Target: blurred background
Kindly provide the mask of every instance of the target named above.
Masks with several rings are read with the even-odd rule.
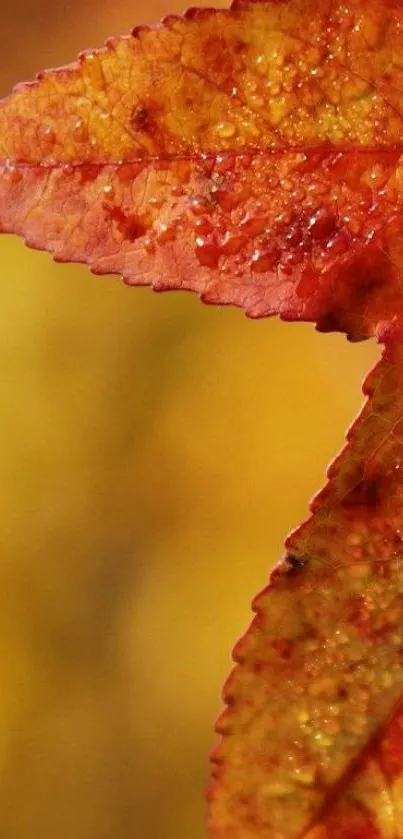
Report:
[[[213,722],[220,708],[220,687],[230,668],[230,649],[250,621],[250,602],[280,555],[287,531],[307,515],[308,498],[323,484],[326,465],[342,445],[345,428],[361,405],[360,381],[378,354],[372,344],[349,345],[341,335],[318,335],[311,326],[249,321],[237,310],[205,308],[191,295],[157,295],[145,289],[126,289],[117,278],[94,278],[83,267],[55,265],[48,256],[28,250],[13,237],[0,239],[0,837],[13,839],[206,839],[204,791],[208,776],[208,750],[214,741]],[[145,10],[139,0],[13,0],[2,5],[2,50],[0,56],[0,95],[45,67],[71,61],[82,48],[102,45],[104,39],[183,8],[179,0],[148,0]]]

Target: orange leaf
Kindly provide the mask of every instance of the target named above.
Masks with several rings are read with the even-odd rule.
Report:
[[[312,504],[312,517],[287,539],[288,556],[272,574],[271,585],[255,600],[256,619],[234,651],[238,664],[224,690],[228,706],[217,727],[225,736],[215,752],[217,786],[211,792],[216,837],[288,837],[299,837],[313,825],[312,839],[403,836],[403,729],[395,727],[400,736],[390,739],[390,731],[382,727],[392,716],[403,690],[403,580],[402,576],[403,430],[401,395],[403,391],[403,335],[391,330],[385,355],[364,386],[369,400],[348,435],[348,445],[329,470],[329,483]],[[354,813],[354,821],[371,819],[375,832],[349,832],[347,812]],[[392,798],[400,794],[400,810]],[[391,832],[396,819],[400,832]]]
[[[403,129],[403,117],[399,110],[403,80],[403,14],[400,1],[362,0],[277,0],[258,2],[244,1],[227,10],[191,10],[182,18],[169,16],[161,27],[136,29],[131,37],[110,40],[102,51],[83,53],[76,65],[40,74],[36,82],[18,87],[0,106],[0,230],[22,234],[32,246],[50,250],[57,259],[86,261],[96,273],[120,272],[129,283],[152,284],[156,289],[185,288],[197,291],[207,301],[240,305],[253,317],[279,312],[284,318],[316,320],[322,329],[341,329],[358,338],[373,333],[375,323],[395,311],[399,287],[395,265],[400,259],[403,164],[399,144]]]
[[[96,273],[120,272],[129,284],[151,284],[156,290],[182,288],[197,291],[206,302],[237,304],[253,318],[276,313],[285,319],[313,320],[321,330],[342,330],[353,340],[374,336],[385,344],[385,356],[365,384],[368,401],[349,434],[348,444],[329,471],[329,483],[312,504],[312,515],[287,541],[288,554],[273,573],[270,585],[255,601],[256,619],[235,650],[237,665],[224,691],[228,707],[217,724],[223,737],[214,754],[215,780],[210,791],[212,835],[217,839],[393,839],[403,836],[403,581],[401,577],[403,480],[403,325],[401,287],[403,260],[403,8],[401,0],[260,0],[237,0],[230,10],[191,10],[182,18],[170,16],[160,27],[137,29],[130,37],[108,41],[106,49],[81,55],[78,64],[41,74],[33,84],[20,86],[0,104],[0,230],[22,234],[30,245],[51,251],[58,260],[87,262]]]

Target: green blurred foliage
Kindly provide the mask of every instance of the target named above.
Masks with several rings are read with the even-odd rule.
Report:
[[[319,336],[311,326],[249,321],[237,310],[204,308],[195,297],[124,288],[117,278],[93,278],[83,267],[58,265],[8,236],[0,240],[0,402],[1,410],[0,475],[1,590],[0,635],[0,836],[4,839],[201,839],[206,836],[204,794],[213,721],[220,707],[219,688],[230,666],[229,650],[250,619],[250,599],[266,582],[269,569],[281,554],[285,533],[307,514],[308,497],[322,485],[326,464],[342,445],[344,429],[361,405],[359,382],[378,354],[373,344],[348,345],[342,336]],[[162,0],[151,0],[146,7],[126,0],[66,4],[48,0],[15,0],[2,11],[3,40],[8,49],[0,55],[0,92],[46,66],[72,60],[80,48],[100,45],[106,37],[181,8],[177,0],[166,7]]]

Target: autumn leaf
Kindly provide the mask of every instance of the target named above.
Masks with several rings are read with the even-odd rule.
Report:
[[[287,539],[287,557],[273,573],[270,587],[255,600],[257,615],[248,633],[237,645],[234,656],[239,663],[224,691],[228,707],[219,722],[219,730],[226,735],[215,753],[218,786],[212,793],[218,836],[302,836],[308,827],[317,827],[306,835],[313,839],[403,836],[403,707],[393,714],[403,690],[403,581],[401,573],[402,537],[403,458],[401,396],[403,389],[403,335],[390,333],[384,357],[365,383],[368,403],[348,434],[348,445],[329,470],[329,483],[313,502],[311,518]]]
[[[217,726],[222,738],[214,753],[210,825],[214,839],[393,839],[403,836],[403,528],[403,312],[402,299],[403,237],[403,7],[401,1],[364,0],[237,0],[230,10],[193,9],[154,28],[138,28],[131,36],[110,40],[102,51],[82,53],[77,64],[40,74],[34,83],[22,85],[0,103],[0,231],[20,234],[33,247],[49,250],[58,261],[85,261],[95,273],[120,273],[129,284],[197,291],[205,302],[240,305],[252,318],[277,314],[286,320],[312,320],[321,331],[339,330],[355,341],[372,336],[385,345],[384,356],[365,384],[366,406],[349,432],[347,446],[329,469],[329,483],[313,502],[309,519],[286,540],[287,554],[272,574],[270,585],[255,601],[256,618],[235,650],[236,667],[224,690],[227,706]]]
[[[183,18],[168,17],[162,27],[137,29],[132,37],[110,40],[104,50],[84,53],[76,66],[42,73],[34,84],[21,86],[2,105],[0,115],[1,159],[0,228],[24,235],[30,245],[50,250],[57,259],[87,261],[96,273],[120,272],[129,283],[153,284],[154,288],[188,288],[198,291],[206,301],[241,305],[252,317],[276,313],[288,318],[317,320],[322,329],[338,328],[356,335],[372,334],[373,321],[396,311],[397,282],[392,263],[399,260],[402,163],[399,146],[403,123],[399,108],[403,71],[399,66],[403,36],[399,23],[399,3],[384,4],[375,0],[365,4],[299,0],[295,2],[240,3],[230,11],[192,10]]]

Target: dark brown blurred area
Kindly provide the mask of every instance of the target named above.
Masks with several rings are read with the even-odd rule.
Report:
[[[317,335],[312,327],[247,321],[239,311],[203,307],[195,297],[124,288],[117,278],[95,278],[81,267],[55,265],[48,256],[31,251],[13,237],[0,239],[0,587],[0,838],[7,839],[202,839],[206,836],[204,794],[214,719],[220,707],[219,688],[230,666],[229,650],[250,619],[249,603],[281,552],[285,533],[306,514],[309,495],[322,484],[326,462],[341,447],[344,429],[360,405],[359,380],[377,355],[372,345],[349,346],[342,337]],[[99,46],[105,38],[182,8],[176,0],[167,7],[162,0],[66,3],[59,0],[14,0],[2,8],[1,94],[44,67],[71,61],[81,48]]]

